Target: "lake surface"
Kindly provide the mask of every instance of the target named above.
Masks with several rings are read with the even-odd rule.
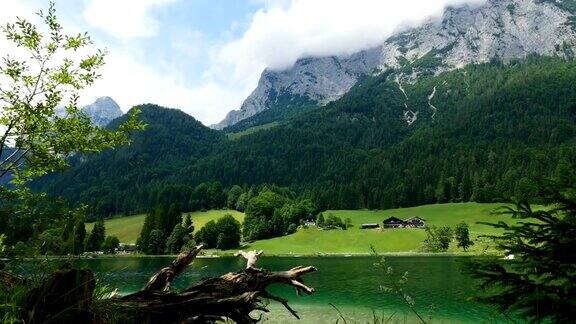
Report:
[[[379,288],[384,283],[382,270],[374,266],[375,259],[371,257],[264,257],[259,261],[259,265],[271,270],[285,270],[298,265],[314,265],[319,271],[305,276],[306,284],[317,289],[313,296],[296,296],[293,288],[282,286],[271,287],[272,293],[286,297],[303,318],[299,322],[278,304],[270,304],[271,313],[266,318],[272,323],[335,323],[338,318],[338,312],[328,304],[334,304],[351,323],[365,323],[372,318],[373,312],[386,318],[392,316],[390,323],[412,323],[417,321],[403,301],[396,295],[382,292]],[[460,263],[467,258],[461,257],[435,256],[392,256],[386,258],[387,262],[399,276],[408,271],[408,282],[405,288],[406,293],[413,298],[420,314],[428,316],[430,307],[435,309],[432,315],[432,323],[484,323],[505,322],[505,318],[497,317],[491,309],[468,300],[476,288],[472,280],[459,271]],[[100,258],[79,260],[80,264],[93,269],[102,282],[124,294],[136,291],[146,283],[151,274],[172,261],[172,257],[102,257]],[[245,264],[241,259],[230,257],[196,259],[189,269],[176,280],[174,287],[182,288],[205,277],[218,276],[227,272],[241,270]]]

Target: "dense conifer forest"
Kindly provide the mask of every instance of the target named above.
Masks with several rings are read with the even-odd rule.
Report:
[[[149,125],[145,131],[134,134],[132,146],[103,152],[95,156],[74,156],[69,170],[43,178],[34,184],[35,188],[48,190],[51,194],[63,196],[74,204],[88,203],[90,216],[146,212],[162,201],[177,203],[180,210],[196,210],[225,207],[229,189],[236,185],[237,193],[259,192],[265,184],[289,188],[297,197],[312,199],[319,209],[391,208],[413,206],[427,203],[468,201],[487,202],[506,197],[529,195],[532,187],[531,180],[553,175],[576,163],[576,62],[555,58],[532,57],[505,63],[497,61],[463,68],[435,76],[422,77],[414,83],[405,75],[400,78],[406,97],[396,82],[398,70],[362,81],[341,99],[319,109],[305,109],[299,114],[285,114],[277,126],[231,140],[224,133],[209,129],[182,112],[150,105],[141,106],[141,119]],[[417,113],[417,119],[411,126],[403,119],[406,108]]]

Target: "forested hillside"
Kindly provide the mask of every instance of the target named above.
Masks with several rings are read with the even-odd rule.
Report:
[[[406,97],[396,81],[395,71],[362,81],[341,99],[326,106],[286,119],[277,126],[232,140],[226,140],[222,134],[208,129],[182,113],[150,106],[145,106],[141,115],[149,125],[148,130],[136,135],[132,147],[105,152],[95,157],[77,158],[70,170],[43,180],[38,186],[68,198],[74,203],[87,202],[104,214],[141,211],[150,208],[162,190],[186,203],[198,184],[209,182],[215,190],[225,190],[236,184],[247,187],[268,183],[288,187],[300,195],[313,198],[320,208],[337,209],[404,207],[436,202],[461,201],[491,201],[501,196],[520,195],[530,191],[530,180],[560,172],[565,162],[576,163],[576,62],[550,58],[530,58],[505,64],[496,61],[424,78],[415,83],[402,82]],[[418,116],[410,126],[403,115],[408,109]]]
[[[113,150],[108,150],[94,156],[77,156],[72,159],[70,169],[62,173],[53,174],[34,183],[34,187],[48,187],[52,194],[65,196],[73,203],[85,203],[90,205],[93,213],[115,214],[127,211],[146,211],[163,191],[169,190],[168,185],[177,186],[171,192],[186,194],[178,177],[187,166],[194,161],[209,154],[213,148],[226,138],[222,133],[207,128],[193,118],[179,110],[163,108],[155,105],[148,104],[137,107],[141,110],[140,118],[147,124],[146,130],[132,134],[132,145]],[[114,128],[121,124],[125,116],[113,121],[108,127]]]

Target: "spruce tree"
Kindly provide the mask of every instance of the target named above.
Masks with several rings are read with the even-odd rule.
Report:
[[[154,228],[154,219],[155,215],[154,212],[151,212],[146,215],[143,226],[136,244],[139,251],[145,253],[146,249],[147,251],[149,238],[151,232]]]
[[[570,175],[563,174],[561,179],[540,182],[536,201],[547,208],[534,209],[528,201],[516,201],[514,207],[503,207],[502,213],[510,215],[519,221],[510,224],[503,222],[485,224],[501,230],[504,234],[491,236],[497,244],[499,250],[506,255],[514,255],[513,260],[505,261],[500,257],[476,259],[468,263],[467,271],[480,281],[481,294],[476,296],[477,300],[496,306],[503,313],[508,312],[522,316],[530,322],[570,323],[574,321],[574,308],[576,304],[576,254],[574,250],[576,243],[576,177],[571,168]]]
[[[86,246],[86,251],[92,252],[100,250],[105,240],[105,227],[104,222],[101,217],[95,224],[90,234],[89,234]]]
[[[166,252],[170,254],[178,254],[186,242],[187,232],[185,228],[180,224],[176,224],[170,235],[166,241]]]
[[[84,221],[85,220],[81,219],[76,222],[76,223],[74,227],[74,234],[73,253],[76,254],[81,254],[84,250],[84,243],[86,235],[86,231]]]

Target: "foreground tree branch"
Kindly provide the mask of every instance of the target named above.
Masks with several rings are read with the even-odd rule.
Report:
[[[191,263],[201,250],[203,247],[203,245],[199,245],[192,250],[180,253],[170,266],[163,268],[154,274],[150,279],[146,286],[141,290],[146,291],[163,291],[165,292],[170,291],[170,287],[173,279],[185,270],[187,266]]]
[[[254,251],[249,251],[247,252],[243,251],[239,251],[233,256],[241,256],[245,258],[247,260],[246,269],[252,268],[256,268],[256,264],[258,260],[263,253],[263,251],[259,251],[253,250]]]
[[[270,284],[285,284],[295,287],[298,293],[312,294],[314,289],[305,285],[302,278],[305,274],[317,271],[313,266],[298,266],[286,271],[272,272],[262,269],[255,268],[255,260],[247,260],[250,265],[243,271],[225,274],[217,278],[208,278],[178,293],[170,292],[170,283],[178,275],[191,263],[203,247],[198,245],[194,250],[180,254],[171,265],[160,270],[152,276],[147,285],[139,292],[111,300],[114,306],[131,313],[136,322],[173,323],[185,322],[190,323],[211,323],[223,318],[228,318],[238,323],[258,323],[261,318],[253,318],[250,314],[254,311],[268,312],[261,299],[267,299],[279,302],[293,315],[299,319],[297,312],[290,307],[287,300],[273,295],[266,290]],[[254,251],[257,256],[262,254]]]
[[[38,286],[33,288],[22,311],[22,317],[25,323],[109,323],[97,312],[102,312],[103,302],[109,305],[104,311],[120,316],[123,323],[214,323],[226,318],[241,324],[251,324],[259,322],[262,317],[254,318],[254,311],[269,312],[263,300],[279,301],[295,318],[300,318],[296,310],[290,307],[287,299],[272,295],[266,288],[273,284],[283,284],[295,287],[298,293],[313,294],[314,289],[305,285],[302,276],[318,270],[311,266],[298,266],[285,271],[274,272],[252,266],[239,272],[231,272],[215,278],[207,278],[181,291],[171,291],[171,284],[176,277],[181,274],[200,252],[204,246],[200,245],[189,251],[181,253],[170,265],[159,270],[150,279],[143,289],[135,293],[120,297],[113,296],[97,303],[94,297],[95,277],[90,269],[73,269],[68,265],[49,275]],[[6,287],[29,286],[33,284],[31,280],[0,270],[0,282]]]

